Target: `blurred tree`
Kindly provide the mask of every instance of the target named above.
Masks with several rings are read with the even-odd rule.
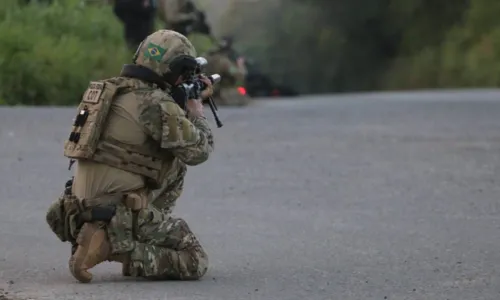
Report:
[[[280,82],[288,82],[299,88],[303,92],[338,92],[377,89],[386,86],[387,74],[396,69],[402,70],[410,58],[414,61],[417,57],[434,66],[441,63],[442,56],[439,52],[449,33],[456,27],[462,25],[471,5],[469,0],[337,0],[333,1],[315,0],[275,0],[273,1],[233,1],[221,23],[227,32],[240,37],[236,41],[238,46],[246,53],[256,58],[269,73]],[[439,73],[435,70],[427,84],[438,84]],[[488,27],[491,22],[477,17],[476,26]],[[488,0],[478,0],[486,7]],[[421,68],[421,76],[429,71]],[[494,20],[492,12],[487,20]]]

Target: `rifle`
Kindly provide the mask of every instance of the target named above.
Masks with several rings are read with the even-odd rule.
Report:
[[[182,85],[186,93],[188,99],[198,99],[202,91],[206,88],[206,84],[200,80],[201,76],[206,74],[202,74],[203,67],[207,65],[207,60],[203,57],[196,57],[197,67],[193,76],[193,77],[188,80],[184,83]],[[223,123],[221,122],[217,113],[218,109],[211,95],[207,100],[209,104],[211,110],[213,114],[218,128],[222,127]],[[216,84],[220,82],[221,78],[220,74],[213,74],[206,77],[210,80],[212,84]]]

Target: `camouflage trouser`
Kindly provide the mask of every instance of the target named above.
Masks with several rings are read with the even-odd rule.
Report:
[[[208,257],[198,240],[184,220],[166,215],[152,207],[135,212],[122,205],[118,205],[115,216],[110,221],[107,231],[112,247],[112,254],[130,254],[131,261],[129,267],[129,273],[133,276],[139,276],[152,279],[177,279],[182,280],[199,279],[206,273],[208,266]]]
[[[186,280],[199,279],[206,273],[208,266],[208,260],[207,255],[188,225],[183,219],[171,217],[152,207],[133,210],[123,202],[113,206],[113,212],[109,217],[106,228],[113,255],[125,255],[130,257],[130,263],[126,267],[127,273],[133,276],[154,279],[173,279]],[[46,216],[49,226],[61,241],[70,243],[76,247],[76,238],[84,222],[92,221],[92,207],[82,207],[81,201],[72,195],[64,194],[50,206]]]
[[[239,93],[236,87],[221,87],[215,91],[213,97],[214,100],[217,105],[226,106],[244,106],[248,105],[251,101],[250,97],[246,95],[243,95]]]

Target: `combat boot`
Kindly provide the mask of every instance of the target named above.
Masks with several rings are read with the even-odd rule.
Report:
[[[69,260],[69,268],[72,275],[79,281],[86,284],[92,280],[92,274],[88,272],[88,270],[100,263],[107,261],[111,253],[111,245],[108,239],[106,230],[99,225],[100,221],[93,223],[86,223],[83,225],[77,238],[77,246],[76,250]]]

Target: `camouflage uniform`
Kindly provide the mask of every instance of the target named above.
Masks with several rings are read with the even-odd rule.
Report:
[[[231,60],[225,51],[221,49],[208,52],[206,56],[208,63],[206,67],[206,72],[211,74],[216,73],[221,75],[222,79],[219,85],[215,88],[213,97],[215,102],[220,105],[237,106],[244,106],[250,104],[250,99],[247,95],[243,95],[238,92],[238,86],[243,86],[245,81],[246,71],[244,68],[237,66],[237,64]]]
[[[183,191],[184,185],[184,180],[187,170],[186,166],[180,159],[175,159],[174,163],[175,165],[174,169],[178,171],[178,175],[170,180],[164,182],[161,188],[153,191],[149,194],[149,202],[151,206],[155,208],[159,211],[166,215],[168,215],[172,213],[176,203],[176,201],[181,195]]]
[[[72,134],[77,131],[81,132],[80,142],[73,142],[71,137],[65,144],[65,156],[76,159],[77,163],[73,181],[68,183],[65,193],[49,207],[46,218],[51,229],[62,242],[69,241],[73,246],[69,265],[72,275],[81,282],[91,282],[92,276],[87,270],[104,261],[122,262],[124,276],[139,276],[152,279],[199,279],[207,272],[208,260],[206,253],[185,221],[164,213],[148,204],[148,197],[153,189],[164,187],[161,194],[168,195],[165,199],[173,199],[157,205],[169,212],[169,207],[180,194],[187,165],[196,165],[205,162],[213,150],[213,135],[205,117],[187,117],[185,113],[168,94],[172,87],[167,84],[163,90],[156,84],[128,76],[122,71],[122,76],[103,80],[107,89],[102,94],[94,93],[101,82],[93,82],[82,99],[100,94],[100,101],[82,102],[79,107],[80,116],[90,104],[92,126],[79,128],[74,124]],[[158,76],[169,72],[172,61],[182,56],[194,57],[197,53],[187,38],[173,31],[160,30],[147,37],[138,49],[135,58],[135,67],[140,66],[146,67]],[[99,119],[98,105],[93,108],[90,103],[109,103],[110,107],[105,122]],[[86,148],[92,148],[94,137],[89,129],[98,130],[99,124],[104,124],[93,151],[86,153]],[[109,89],[113,89],[113,97],[104,96]]]

